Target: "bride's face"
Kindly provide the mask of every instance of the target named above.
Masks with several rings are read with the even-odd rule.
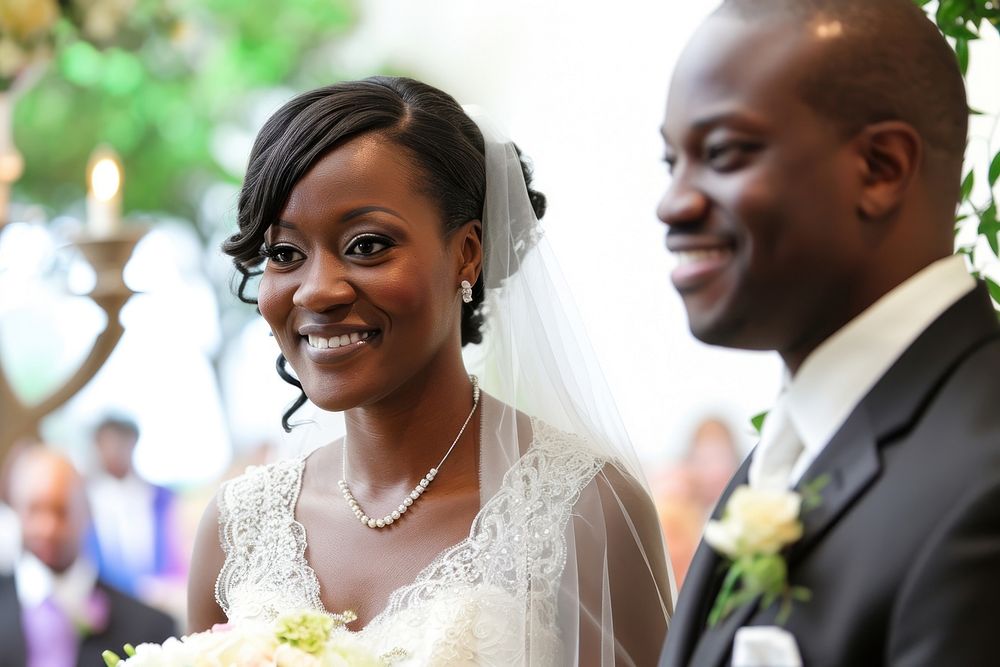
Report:
[[[322,158],[294,187],[279,220],[270,225],[266,237],[266,264],[259,291],[259,306],[282,351],[302,383],[306,395],[322,409],[338,411],[378,401],[428,366],[438,355],[460,353],[459,320],[461,313],[459,286],[462,263],[461,231],[445,237],[438,204],[418,189],[421,175],[403,149],[375,135],[366,135],[351,140]]]

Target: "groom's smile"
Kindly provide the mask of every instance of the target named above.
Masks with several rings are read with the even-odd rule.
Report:
[[[677,238],[667,237],[667,248],[674,254],[677,264],[671,275],[672,282],[677,290],[682,294],[692,293],[704,287],[723,273],[734,259],[734,244],[721,239],[686,237]]]

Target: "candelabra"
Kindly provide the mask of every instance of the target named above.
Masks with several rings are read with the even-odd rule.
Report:
[[[0,462],[17,441],[24,439],[37,439],[41,420],[63,405],[83,388],[103,366],[117,345],[124,331],[119,318],[121,310],[134,293],[124,282],[123,272],[136,244],[146,231],[136,227],[126,227],[119,231],[103,237],[84,236],[73,243],[96,272],[95,286],[88,295],[107,315],[106,326],[96,339],[87,357],[67,381],[60,387],[38,403],[28,405],[18,397],[6,376],[0,358]]]

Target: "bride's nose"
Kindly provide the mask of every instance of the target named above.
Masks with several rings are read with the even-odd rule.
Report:
[[[348,274],[340,263],[329,259],[318,259],[309,263],[303,275],[303,280],[297,287],[293,296],[293,305],[315,312],[325,312],[336,307],[353,303],[357,297],[357,293],[349,278]]]

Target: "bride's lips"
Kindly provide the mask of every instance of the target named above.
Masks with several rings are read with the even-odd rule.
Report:
[[[682,294],[700,289],[722,274],[734,259],[734,247],[731,242],[720,240],[668,239],[667,246],[677,260],[677,265],[670,276],[674,286]]]
[[[337,360],[356,353],[368,347],[377,341],[382,331],[376,327],[345,325],[304,325],[298,329],[301,344],[307,356],[314,361],[322,363]]]

